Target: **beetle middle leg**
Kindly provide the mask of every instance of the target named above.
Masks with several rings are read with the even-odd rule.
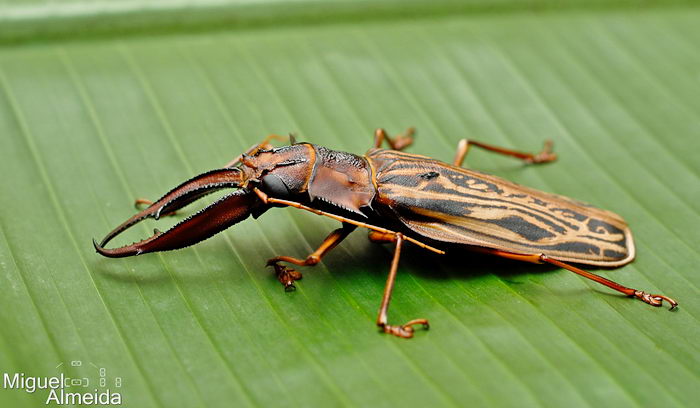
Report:
[[[520,159],[528,163],[537,164],[550,162],[556,160],[557,155],[552,152],[552,141],[547,139],[541,152],[535,154],[523,152],[491,145],[468,139],[463,139],[459,141],[456,153],[452,164],[455,166],[461,166],[471,146],[475,146],[490,151]]]
[[[369,237],[374,242],[395,242],[395,246],[394,255],[391,264],[380,307],[376,324],[383,332],[404,338],[409,338],[413,337],[415,325],[422,325],[425,329],[429,329],[429,323],[427,319],[414,319],[402,325],[392,325],[388,324],[387,313],[392,294],[397,273],[401,250],[404,240],[403,234],[399,233],[388,234],[375,231],[371,231]]]
[[[326,216],[351,225],[367,228],[377,234],[371,234],[369,238],[376,242],[395,242],[396,246],[381,304],[377,321],[377,325],[386,333],[405,338],[412,338],[414,330],[412,326],[420,324],[425,328],[430,328],[427,319],[415,319],[399,326],[389,325],[387,321],[387,312],[397,272],[401,249],[404,241],[409,241],[423,248],[441,254],[445,252],[407,236],[384,228],[361,222],[306,206],[296,202],[269,197],[258,188],[254,188],[255,192],[264,203],[271,204],[279,204],[301,209],[320,215]],[[278,257],[271,260],[288,261],[293,258]],[[338,229],[327,238],[319,249],[320,251]],[[294,260],[304,264],[304,260]]]
[[[313,266],[319,263],[323,256],[333,249],[351,233],[356,229],[355,225],[344,223],[342,227],[335,230],[330,233],[318,248],[304,259],[299,259],[286,256],[279,256],[272,258],[267,261],[267,265],[274,267],[278,279],[285,287],[285,291],[295,290],[294,281],[302,279],[301,273],[280,263],[281,262],[291,263],[300,266]]]

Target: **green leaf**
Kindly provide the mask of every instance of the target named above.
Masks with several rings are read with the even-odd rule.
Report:
[[[4,5],[6,30],[0,56],[0,372],[91,379],[87,392],[98,386],[100,366],[111,385],[120,376],[123,404],[128,407],[409,405],[414,406],[693,406],[700,397],[698,266],[700,262],[700,100],[699,9],[693,6],[639,8],[630,0],[605,8],[602,2],[573,1],[549,9],[546,1],[439,3],[433,14],[427,2],[384,2],[375,15],[368,4],[300,2],[286,15],[283,2],[239,2],[183,6],[163,1],[158,7],[99,8],[108,2],[72,5],[31,1]],[[362,231],[356,232],[314,268],[305,268],[296,292],[286,293],[264,261],[274,255],[306,256],[338,223],[292,209],[276,209],[185,250],[112,260],[96,255],[90,243],[133,214],[135,197],[155,198],[195,174],[223,165],[269,133],[296,133],[297,139],[360,154],[370,146],[373,128],[384,127],[396,134],[410,125],[419,130],[411,151],[449,161],[460,138],[536,152],[546,138],[554,140],[558,162],[534,167],[478,150],[469,153],[468,166],[544,190],[570,196],[620,213],[633,228],[638,254],[634,264],[598,273],[629,286],[674,297],[682,306],[672,313],[628,299],[562,269],[513,262],[462,252],[444,258],[406,245],[390,311],[393,323],[426,316],[432,327],[407,341],[378,333],[374,323],[392,253],[391,247],[369,244]],[[47,391],[0,390],[1,406],[44,406]],[[133,238],[146,236],[159,222],[137,230]]]

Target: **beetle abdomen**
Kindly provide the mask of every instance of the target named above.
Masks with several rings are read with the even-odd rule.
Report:
[[[490,175],[450,165],[428,157],[389,150],[373,149],[366,155],[373,168],[373,179],[378,192],[377,201],[391,209],[399,221],[412,231],[438,241],[478,246],[525,254],[543,253],[555,259],[599,266],[620,266],[634,259],[634,246],[630,230],[624,220],[616,214],[565,197],[536,190]]]

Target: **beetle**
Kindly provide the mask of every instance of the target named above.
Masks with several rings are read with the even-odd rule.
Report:
[[[371,242],[394,243],[394,251],[376,323],[383,332],[405,338],[413,337],[415,326],[430,327],[427,319],[413,319],[401,325],[389,324],[387,314],[403,244],[408,242],[438,254],[469,250],[537,264],[548,263],[563,268],[654,306],[669,302],[671,311],[679,304],[673,299],[624,286],[569,263],[605,267],[619,267],[632,261],[636,255],[631,230],[619,215],[569,198],[532,189],[495,176],[463,168],[462,163],[469,150],[473,146],[536,164],[555,161],[550,140],[538,154],[520,152],[466,139],[460,140],[452,164],[402,151],[414,142],[411,129],[392,138],[382,128],[375,131],[373,147],[361,156],[307,143],[297,143],[290,135],[290,145],[273,149],[269,141],[280,136],[271,135],[222,168],[203,173],[181,184],[156,201],[136,200],[150,205],[114,229],[100,243],[92,240],[97,253],[109,257],[123,257],[183,248],[199,242],[251,216],[257,218],[272,207],[293,207],[338,220],[343,226],[331,232],[316,250],[303,259],[279,255],[267,261],[286,290],[293,290],[295,281],[301,279],[301,273],[285,264],[313,266],[359,226],[368,229]],[[113,238],[142,220],[172,214],[200,198],[220,189],[235,190],[181,221],[165,232],[155,231],[151,237],[133,244],[111,249],[105,247]],[[391,149],[381,148],[385,141]]]

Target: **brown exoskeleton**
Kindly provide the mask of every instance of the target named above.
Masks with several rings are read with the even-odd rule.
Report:
[[[414,325],[428,326],[427,319],[414,319],[402,325],[390,325],[387,320],[387,311],[397,271],[402,245],[406,241],[440,254],[450,251],[468,249],[528,262],[554,264],[654,306],[660,306],[665,299],[674,309],[678,303],[670,298],[626,287],[566,263],[570,262],[598,266],[620,266],[633,261],[635,252],[631,232],[620,215],[563,197],[528,188],[491,175],[464,169],[461,165],[471,145],[518,158],[530,163],[545,163],[556,159],[548,142],[539,154],[523,153],[462,139],[452,165],[428,157],[400,152],[412,142],[411,131],[392,139],[381,129],[375,132],[375,145],[363,157],[307,143],[293,143],[289,146],[272,148],[267,139],[221,169],[206,172],[183,183],[109,233],[100,243],[93,242],[98,253],[110,257],[123,257],[187,247],[205,239],[251,216],[256,218],[272,207],[291,206],[341,221],[342,226],[331,233],[316,250],[304,259],[280,256],[267,260],[286,289],[292,289],[301,274],[283,263],[305,266],[315,265],[358,226],[369,229],[371,241],[395,243],[395,250],[376,324],[385,332],[406,338],[413,337]],[[171,213],[214,191],[227,188],[235,190],[167,230],[137,243],[114,249],[104,248],[108,242],[125,230],[146,218],[156,218]],[[392,150],[379,149],[385,140]]]

